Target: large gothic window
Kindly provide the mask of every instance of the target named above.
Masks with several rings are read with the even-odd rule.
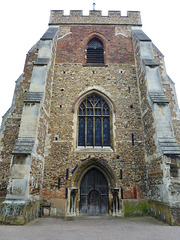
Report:
[[[98,38],[94,38],[90,40],[87,47],[87,65],[88,63],[91,64],[104,64],[104,49],[103,44]]]
[[[104,99],[100,96],[96,94],[90,94],[82,101],[79,107],[78,112],[78,124],[79,122],[78,131],[78,146],[85,146],[83,147],[92,146],[92,147],[99,146],[103,147],[106,146],[110,146],[110,110],[108,105]]]

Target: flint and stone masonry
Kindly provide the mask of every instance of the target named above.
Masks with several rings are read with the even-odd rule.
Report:
[[[167,74],[163,55],[148,36],[142,30],[140,12],[128,12],[126,16],[122,16],[120,11],[109,11],[108,16],[102,16],[100,11],[90,11],[89,16],[83,16],[81,11],[71,11],[69,15],[64,15],[63,11],[54,10],[50,15],[49,28],[27,54],[24,71],[17,81],[11,107],[3,117],[0,133],[0,194],[1,198],[0,221],[9,224],[24,224],[40,215],[63,216],[96,215],[104,215],[123,216],[143,214],[147,212],[160,219],[174,225],[180,223],[180,113],[176,96],[174,83]]]

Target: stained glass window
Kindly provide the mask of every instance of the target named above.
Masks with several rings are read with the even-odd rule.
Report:
[[[78,146],[93,146],[91,147],[99,146],[103,147],[104,146],[110,146],[110,114],[109,107],[105,100],[100,96],[97,94],[90,94],[82,101],[79,107],[78,114],[79,121],[78,119],[79,126],[78,135]]]
[[[85,137],[84,139],[85,131],[85,119],[82,117],[80,117],[79,120],[79,133],[78,138],[79,136],[78,141],[79,146],[84,146],[85,144]]]
[[[87,146],[92,146],[93,144],[93,118],[92,117],[88,117],[87,120]]]
[[[103,135],[103,145],[105,146],[109,146],[110,144],[109,139],[110,141],[109,131],[110,127],[109,126],[109,118],[104,118],[103,121],[103,130],[104,128]]]
[[[101,118],[100,117],[96,117],[95,120],[95,146],[101,146],[102,145],[101,136]]]

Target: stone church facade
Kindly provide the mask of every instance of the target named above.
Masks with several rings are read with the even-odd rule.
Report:
[[[164,62],[164,57],[148,36],[142,30],[140,12],[129,12],[125,18],[117,11],[109,11],[108,16],[102,16],[100,11],[90,11],[89,16],[83,16],[81,11],[71,11],[69,16],[65,16],[62,11],[51,11],[48,29],[38,42],[30,49],[27,55],[23,74],[17,79],[12,105],[3,118],[0,133],[0,183],[1,207],[0,221],[12,224],[23,224],[35,218],[40,214],[55,216],[103,215],[124,216],[148,212],[157,217],[172,224],[180,224],[180,114],[174,84],[167,74]]]

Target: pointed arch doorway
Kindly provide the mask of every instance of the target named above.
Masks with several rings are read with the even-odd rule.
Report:
[[[95,215],[104,214],[108,214],[108,207],[109,197],[108,199],[109,192],[108,185],[107,181],[105,177],[97,168],[93,167],[86,173],[81,182],[80,189],[80,214],[86,214]]]

